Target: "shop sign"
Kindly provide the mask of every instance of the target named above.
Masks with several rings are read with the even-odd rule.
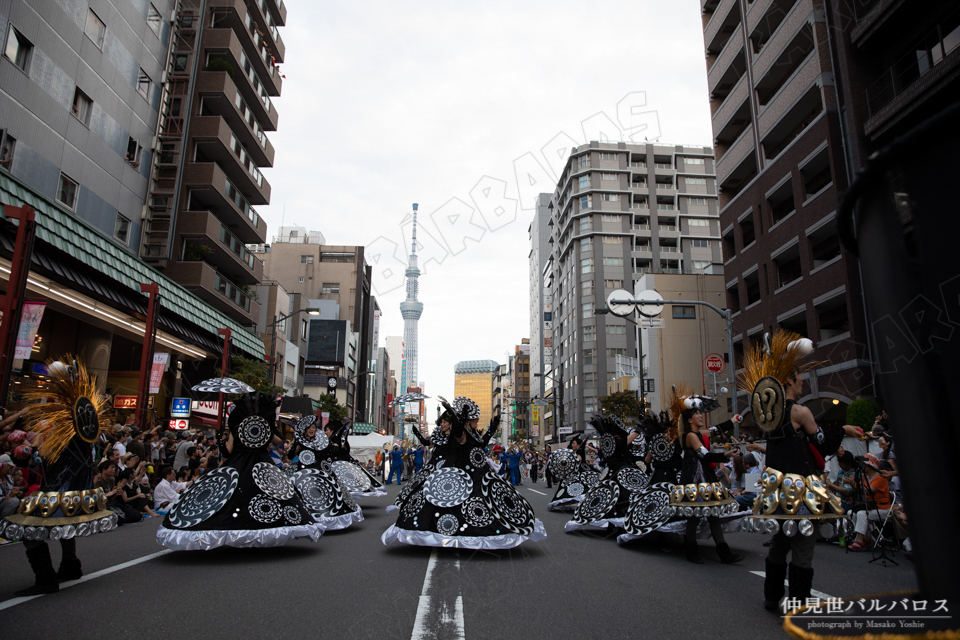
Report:
[[[135,409],[137,404],[137,396],[122,396],[118,395],[114,397],[114,408],[119,409]]]
[[[168,423],[169,428],[173,430],[187,430],[189,427],[189,420],[183,419],[171,419]]]
[[[188,398],[173,398],[171,407],[170,416],[174,418],[189,418],[191,414],[191,400]]]
[[[149,394],[159,394],[163,374],[166,368],[169,356],[169,353],[154,353],[153,362],[150,375]]]
[[[37,331],[41,322],[44,312],[46,306],[46,302],[26,302],[23,307],[20,326],[19,327],[14,354],[14,359],[24,360],[30,358],[36,337]]]

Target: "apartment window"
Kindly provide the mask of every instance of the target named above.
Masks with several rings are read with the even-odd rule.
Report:
[[[583,374],[584,380],[584,384],[588,387],[593,387],[596,382],[596,372],[586,372]]]
[[[141,68],[138,74],[137,90],[143,97],[148,99],[152,83],[152,81],[143,69]]]
[[[583,341],[592,341],[596,340],[596,327],[591,325],[585,325],[583,328]]]
[[[315,256],[311,255],[301,255],[300,258],[300,263],[303,264],[314,264],[314,260]]]
[[[579,202],[581,211],[589,209],[592,207],[592,199],[591,195],[580,196]]]
[[[187,67],[189,58],[189,54],[175,54],[173,57],[173,70],[176,72],[183,72],[187,70]]]
[[[584,349],[582,352],[582,364],[586,365],[590,365],[595,364],[596,356],[596,348],[591,348],[589,349]]]
[[[615,290],[623,288],[623,280],[613,279],[604,279],[604,285],[605,289]]]
[[[115,223],[114,237],[126,245],[129,243],[129,232],[130,220],[118,213]]]
[[[603,201],[620,201],[620,195],[618,194],[603,193],[601,197]]]
[[[298,280],[299,283],[303,283],[305,280],[305,278],[303,277],[299,277]]]
[[[16,139],[9,135],[4,130],[0,129],[0,167],[9,170],[11,169],[14,157],[16,145]]]
[[[746,286],[747,298],[748,306],[753,304],[759,301],[761,293],[760,290],[759,271],[755,271],[751,274],[744,277],[744,282]]]
[[[147,22],[152,31],[159,37],[162,18],[160,13],[152,3],[148,4]],[[184,25],[180,23],[188,29],[191,25]]]
[[[580,176],[578,180],[579,188],[581,189],[590,188],[591,185],[590,176]]]
[[[703,271],[711,265],[711,261],[694,260],[692,263],[693,269],[699,271]]]
[[[33,48],[33,44],[11,25],[8,31],[5,47],[5,56],[24,72],[26,72],[31,52]]]
[[[783,329],[795,332],[802,336],[809,336],[806,314],[806,309],[804,309],[790,317],[778,321],[779,326]]]
[[[617,158],[617,154],[613,153],[605,152],[600,154],[600,159],[603,160],[616,160]]]
[[[688,206],[707,206],[707,199],[698,197],[690,197],[686,199]]]
[[[323,283],[321,291],[322,294],[339,294],[340,290],[340,283]]]
[[[622,356],[626,355],[626,350],[622,348],[607,348],[606,352],[608,364],[613,366],[616,356]]]
[[[685,182],[687,186],[696,185],[702,186],[706,186],[706,179],[704,178],[684,177]]]
[[[820,327],[820,340],[827,340],[848,332],[850,328],[845,294],[840,294],[815,306],[816,311]]]
[[[746,247],[754,242],[756,239],[752,214],[747,216],[739,223],[742,239],[742,246]]]
[[[702,158],[698,158],[684,157],[683,161],[685,165],[704,165],[706,161]]]
[[[841,253],[839,238],[836,229],[836,224],[835,219],[823,225],[808,236],[808,243],[810,247],[813,269],[817,268],[839,257]]]
[[[306,339],[308,332],[308,322],[305,318],[301,320],[300,335],[300,339]]]
[[[818,193],[832,183],[831,167],[829,161],[828,148],[824,147],[820,152],[801,169],[801,173],[804,187],[805,198],[809,198]]]
[[[695,307],[694,305],[672,305],[672,317],[675,319],[696,319]]]
[[[723,256],[725,260],[729,260],[736,255],[736,249],[734,233],[731,227],[722,237],[722,242]]]
[[[73,115],[84,124],[89,126],[92,109],[92,101],[79,87],[75,89],[75,94],[73,102],[72,111]]]
[[[581,266],[581,273],[584,274],[593,273],[594,269],[594,260],[591,256],[590,258],[584,258],[580,260]]]
[[[57,193],[56,200],[65,206],[69,209],[75,210],[78,192],[78,183],[66,175],[62,173],[60,175]]]
[[[767,199],[770,210],[772,224],[776,224],[784,219],[795,211],[795,205],[792,185],[792,181],[789,179],[774,191]]]
[[[700,218],[689,218],[688,221],[688,225],[692,228],[694,227],[705,228],[709,227],[709,220]]]
[[[802,274],[799,250],[799,245],[798,243],[774,257],[774,263],[776,268],[778,284],[778,288],[783,287],[801,278]]]
[[[85,27],[85,33],[95,44],[98,48],[102,49],[105,32],[105,24],[96,14],[92,9],[88,9],[88,12]]]
[[[578,157],[578,168],[586,168],[589,164],[589,154]]]
[[[625,334],[625,326],[623,325],[606,324],[605,329],[605,333],[608,335],[621,335]]]
[[[592,249],[592,238],[584,238],[580,240],[580,249],[581,253],[590,253]]]
[[[587,319],[593,317],[593,302],[586,302],[581,304],[582,318]]]
[[[726,290],[727,307],[731,310],[731,313],[738,313],[741,309],[738,284],[736,282],[729,286]]]
[[[618,215],[612,214],[602,214],[601,221],[607,223],[614,223],[619,222],[620,218]]]
[[[142,148],[139,144],[138,141],[131,137],[129,137],[125,160],[136,168],[139,167],[142,152]]]
[[[581,295],[584,296],[593,295],[593,291],[594,289],[593,284],[594,284],[592,279],[586,279],[581,282]]]
[[[623,266],[623,257],[603,257],[603,266]]]
[[[616,181],[618,178],[617,174],[611,173],[602,173],[601,176],[601,180],[606,181]]]
[[[704,239],[695,239],[691,240],[691,247],[704,248],[711,248],[711,241]]]

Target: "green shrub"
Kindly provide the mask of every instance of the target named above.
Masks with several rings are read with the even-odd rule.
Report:
[[[876,404],[868,398],[860,398],[855,400],[848,406],[846,416],[846,423],[852,425],[858,426],[868,431],[873,427],[876,417],[880,413]]]
[[[234,76],[234,66],[227,61],[221,58],[214,58],[210,60],[205,69],[207,71],[225,71],[233,80]]]

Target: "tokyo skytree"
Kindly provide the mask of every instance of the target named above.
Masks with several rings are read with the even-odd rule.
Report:
[[[413,219],[411,249],[408,266],[405,273],[406,277],[406,300],[400,304],[401,313],[404,320],[404,341],[407,387],[418,387],[418,322],[423,310],[423,304],[418,301],[418,279],[420,272],[417,263],[417,255],[416,224],[418,204],[413,203]],[[399,393],[405,393],[407,389],[402,389]]]

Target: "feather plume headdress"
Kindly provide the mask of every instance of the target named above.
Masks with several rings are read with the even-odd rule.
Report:
[[[667,432],[668,439],[675,440],[679,433],[683,431],[682,416],[684,410],[698,408],[702,408],[703,402],[695,395],[691,389],[682,383],[672,386],[670,404],[669,403],[670,425]]]
[[[43,388],[23,393],[27,406],[23,419],[29,430],[42,435],[42,442],[37,450],[48,463],[54,463],[67,447],[74,436],[78,436],[90,443],[104,433],[111,433],[113,429],[106,417],[108,406],[106,396],[97,389],[96,377],[90,375],[82,361],[66,354],[61,360],[49,360],[47,366],[50,382]],[[88,399],[99,422],[95,432],[81,434],[75,425],[74,412],[78,402],[83,398]]]
[[[745,353],[742,362],[743,373],[738,377],[738,388],[751,394],[758,382],[765,377],[773,377],[783,386],[796,375],[806,373],[821,364],[817,362],[802,363],[803,359],[814,351],[812,341],[788,330],[779,330],[772,335],[765,333],[763,343],[755,342],[750,350]]]

